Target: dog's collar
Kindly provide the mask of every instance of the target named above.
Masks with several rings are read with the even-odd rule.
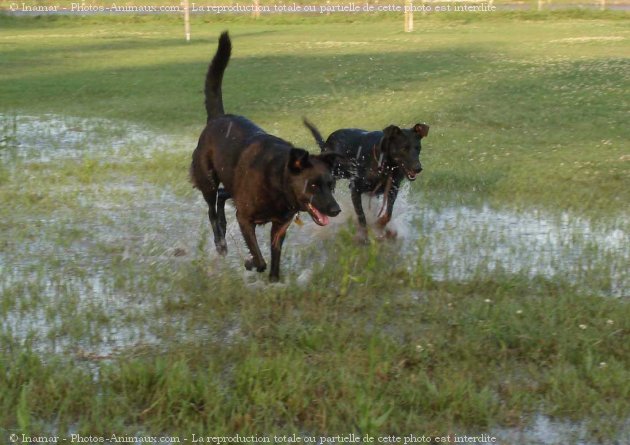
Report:
[[[288,170],[288,167],[285,167],[283,181],[283,190],[290,191],[287,195],[288,199],[287,198],[289,211],[293,212],[294,214],[300,212],[299,202],[296,198],[292,188],[289,187],[289,180],[288,180],[290,173]]]
[[[388,175],[392,175],[394,170],[398,167],[395,166],[391,167],[387,164],[386,159],[384,159],[385,155],[383,151],[379,150],[380,153],[377,157],[377,145],[379,144],[374,144],[372,151],[373,158],[376,163],[376,168],[378,175],[382,175],[386,173]]]

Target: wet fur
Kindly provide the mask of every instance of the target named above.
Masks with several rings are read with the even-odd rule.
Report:
[[[325,140],[315,126],[305,119],[304,124],[310,131],[323,153],[336,153],[343,156],[346,161],[336,164],[333,171],[336,178],[349,178],[352,201],[359,223],[361,237],[365,239],[367,224],[361,201],[361,194],[368,193],[374,196],[385,195],[383,206],[380,211],[378,224],[382,229],[391,220],[394,204],[402,181],[410,175],[414,176],[422,170],[419,158],[421,147],[421,139],[428,135],[429,126],[425,124],[417,124],[408,130],[391,125],[381,131],[368,131],[360,129],[341,129],[334,132]]]

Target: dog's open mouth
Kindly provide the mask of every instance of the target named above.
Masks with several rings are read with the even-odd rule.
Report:
[[[315,223],[321,226],[326,226],[329,222],[329,216],[325,215],[316,209],[311,203],[307,204],[307,210],[309,214]]]
[[[417,175],[417,173],[408,171],[407,170],[406,175],[408,180],[410,181],[414,181],[416,179]]]

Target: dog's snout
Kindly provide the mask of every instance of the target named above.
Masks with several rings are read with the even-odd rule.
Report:
[[[329,216],[333,216],[334,217],[341,213],[341,210],[338,204],[335,203],[329,207],[328,212]]]

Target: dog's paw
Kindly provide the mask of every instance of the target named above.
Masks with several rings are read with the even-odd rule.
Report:
[[[224,256],[226,256],[228,251],[227,249],[227,245],[225,240],[222,240],[218,242],[215,247],[219,255]]]
[[[384,234],[383,235],[385,239],[390,239],[392,240],[397,238],[397,232],[396,230],[387,228],[387,229],[384,230]]]
[[[354,241],[358,244],[362,245],[366,245],[369,244],[368,234],[366,229],[364,228],[359,228],[357,231],[356,235],[354,237]]]
[[[376,240],[380,242],[382,242],[388,240],[392,241],[396,239],[398,235],[396,230],[388,228],[384,228],[377,231]]]
[[[255,266],[253,258],[248,258],[250,259],[245,260],[244,264],[245,268],[249,271],[253,270]]]
[[[261,273],[265,271],[266,269],[266,263],[263,261],[261,265],[256,265],[256,264],[253,258],[250,258],[246,260],[244,264],[246,269],[249,271],[256,269],[257,272]]]
[[[386,225],[390,222],[390,218],[386,215],[384,215],[377,219],[376,225],[380,230],[384,229]]]

